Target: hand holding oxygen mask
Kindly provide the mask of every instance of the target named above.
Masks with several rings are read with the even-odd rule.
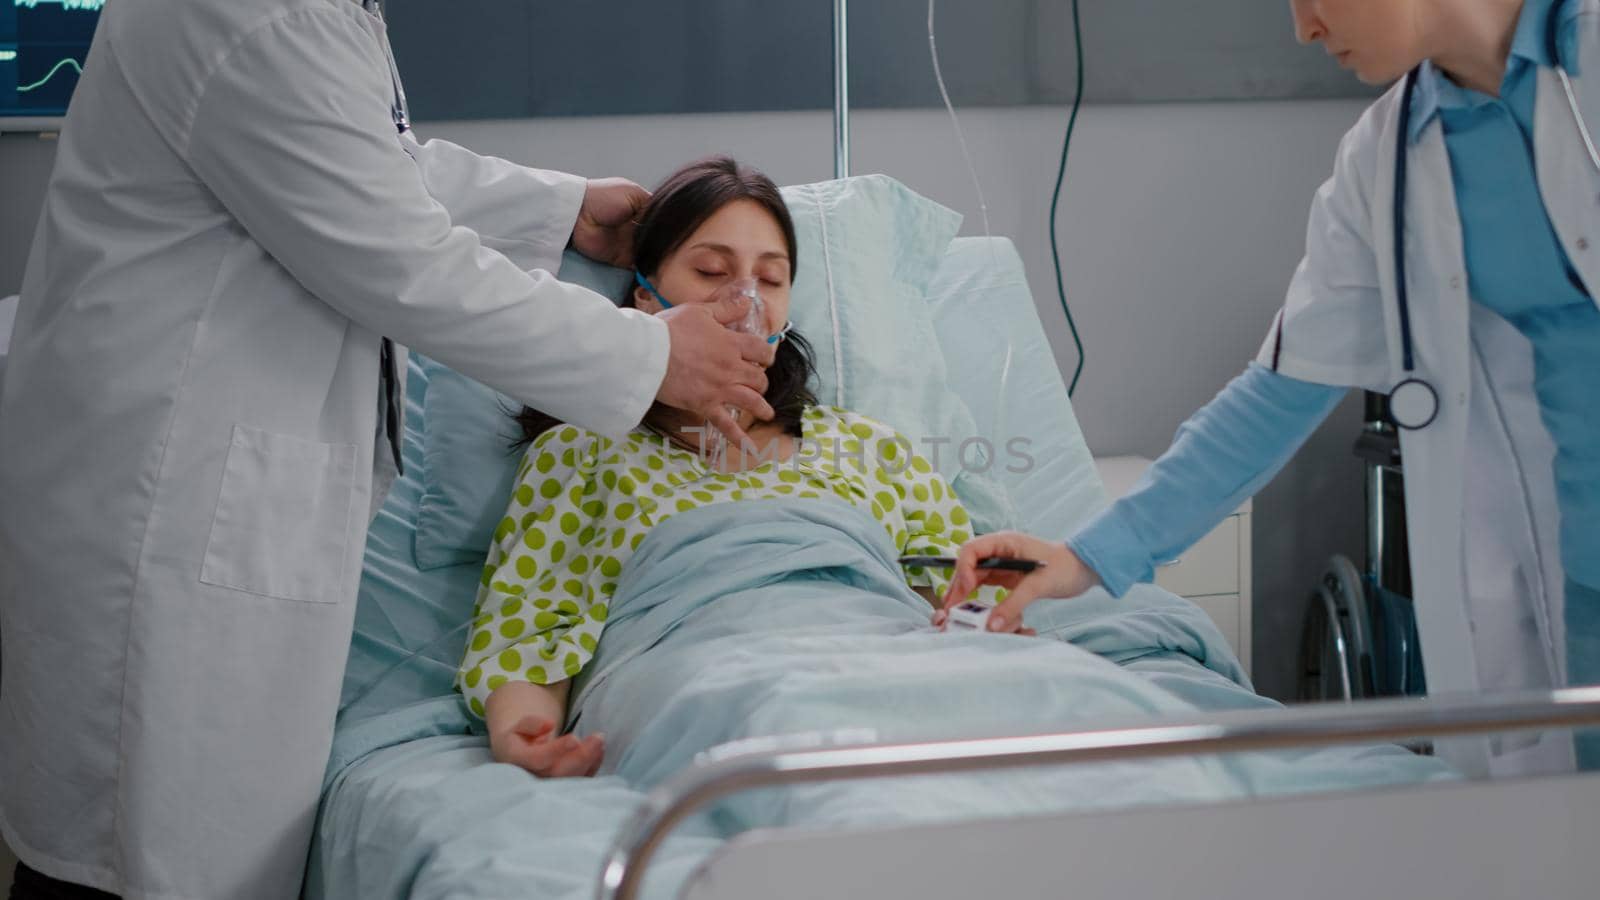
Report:
[[[768,340],[766,308],[754,278],[742,278],[733,282],[730,287],[737,295],[749,304],[743,317],[726,323],[727,329],[737,333],[756,336],[773,345],[777,342]],[[702,449],[712,469],[719,469],[726,454],[728,439],[724,432],[716,429],[715,423],[708,420]],[[724,410],[737,422],[741,411],[738,407],[729,404]]]
[[[766,370],[775,357],[775,341],[769,342],[761,325],[751,333],[746,322],[762,313],[752,280],[740,280],[722,286],[708,303],[672,304],[657,296],[665,309],[657,315],[670,327],[671,348],[667,372],[657,397],[661,403],[703,416],[719,437],[741,446],[749,439],[737,420],[739,411],[749,412],[757,422],[769,420],[776,415],[763,396],[767,388]],[[655,290],[640,275],[640,283]]]
[[[703,415],[710,430],[702,448],[718,463],[728,440],[741,447],[750,440],[738,422],[740,412],[749,412],[755,421],[768,421],[776,415],[763,396],[767,387],[766,368],[774,362],[777,344],[789,328],[768,336],[765,307],[753,278],[741,278],[721,286],[706,303],[678,305],[666,300],[641,273],[635,278],[664,308],[658,315],[672,328],[672,348],[667,374],[657,399],[670,406]],[[729,373],[733,378],[731,386],[726,382]]]

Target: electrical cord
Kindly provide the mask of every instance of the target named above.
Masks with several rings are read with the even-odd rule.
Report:
[[[1074,99],[1063,142],[1057,176],[1050,209],[1049,234],[1057,291],[1078,356],[1078,361],[1068,388],[1069,397],[1074,395],[1084,368],[1084,346],[1065,294],[1057,233],[1057,214],[1071,142],[1082,100],[1084,87],[1084,63],[1082,34],[1078,0],[1072,0],[1072,14],[1076,55],[1076,86]]]

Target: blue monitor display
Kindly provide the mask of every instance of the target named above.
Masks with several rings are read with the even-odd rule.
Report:
[[[49,119],[63,115],[80,75],[104,0],[0,0],[0,128],[16,118]]]

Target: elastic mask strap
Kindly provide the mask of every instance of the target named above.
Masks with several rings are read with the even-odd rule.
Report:
[[[635,271],[635,280],[638,285],[644,288],[654,296],[664,309],[670,309],[674,305],[665,299],[650,281],[640,271]],[[769,344],[775,344],[781,341],[794,327],[792,321],[788,321],[778,333],[769,336],[765,341]]]
[[[654,296],[664,309],[673,307],[673,304],[669,302],[660,294],[652,283],[640,271],[635,271],[635,280],[638,285],[645,288]]]

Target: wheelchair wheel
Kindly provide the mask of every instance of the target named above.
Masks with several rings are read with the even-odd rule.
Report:
[[[1302,671],[1300,697],[1304,701],[1351,701],[1376,696],[1377,690],[1372,626],[1370,621],[1364,580],[1355,565],[1347,557],[1335,556],[1330,561],[1313,591],[1302,643]]]

